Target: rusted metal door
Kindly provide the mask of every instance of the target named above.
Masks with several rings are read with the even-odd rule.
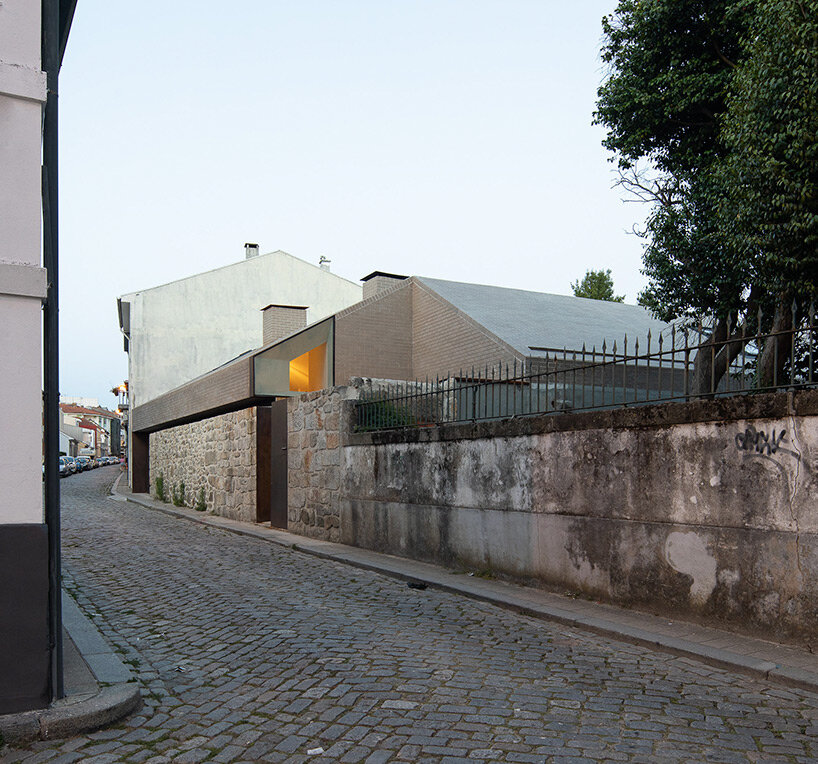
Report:
[[[287,399],[282,399],[274,402],[271,406],[271,439],[271,465],[270,484],[271,488],[270,511],[270,522],[272,527],[287,528],[288,481],[287,424]]]

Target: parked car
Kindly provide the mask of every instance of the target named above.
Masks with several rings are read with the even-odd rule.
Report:
[[[78,471],[82,472],[83,471],[90,470],[91,468],[89,457],[85,456],[77,456],[76,460],[78,467]]]
[[[61,457],[66,461],[70,474],[75,474],[78,470],[75,458],[70,456],[65,456]]]
[[[66,459],[66,458],[61,456],[59,459],[59,473],[60,477],[65,477],[71,474],[70,472],[70,468]]]

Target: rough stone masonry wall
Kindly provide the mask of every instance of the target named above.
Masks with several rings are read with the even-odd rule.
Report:
[[[309,393],[288,400],[288,530],[304,535],[335,541],[339,541],[341,468],[340,431],[351,429],[351,422],[345,420],[350,414],[350,407],[343,404],[358,395],[355,387],[336,387],[328,390]]]
[[[196,504],[201,486],[205,489],[206,510],[236,520],[255,522],[256,516],[256,408],[250,408],[150,434],[150,491],[156,497],[156,477],[163,475],[166,498],[170,503],[172,489],[183,481],[185,488],[185,504],[192,507]]]
[[[384,552],[525,579],[632,606],[729,625],[782,638],[814,640],[818,633],[818,390],[600,412],[376,433],[344,433],[341,464],[340,541]]]

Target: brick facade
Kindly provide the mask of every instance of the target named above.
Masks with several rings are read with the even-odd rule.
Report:
[[[478,368],[495,365],[500,361],[512,363],[514,359],[523,360],[512,348],[422,283],[413,282],[412,361],[413,377],[420,378],[457,373],[461,369],[470,373],[472,365]],[[526,320],[523,315],[518,320]]]
[[[262,310],[263,320],[263,344],[266,345],[306,327],[307,320],[307,308],[296,306],[270,305]]]
[[[335,334],[335,379],[337,384],[346,385],[352,376],[364,376],[397,379],[408,379],[413,377],[412,360],[412,306],[414,281],[408,280],[376,296],[363,301],[337,314]]]
[[[442,375],[468,369],[472,366],[496,365],[500,361],[512,363],[515,358],[522,362],[522,356],[479,324],[414,278],[405,281],[338,314],[336,318],[335,350],[336,354],[336,383],[347,384],[351,378],[360,376],[385,379],[407,380]]]

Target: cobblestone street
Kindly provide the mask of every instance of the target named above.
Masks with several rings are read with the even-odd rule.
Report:
[[[754,681],[699,664],[536,620],[433,589],[416,590],[399,581],[106,498],[114,471],[101,469],[62,481],[64,563],[67,587],[100,630],[138,674],[145,703],[143,710],[115,727],[65,741],[38,742],[0,751],[3,762],[192,762],[323,761],[674,762],[815,761],[818,757],[818,695]]]

